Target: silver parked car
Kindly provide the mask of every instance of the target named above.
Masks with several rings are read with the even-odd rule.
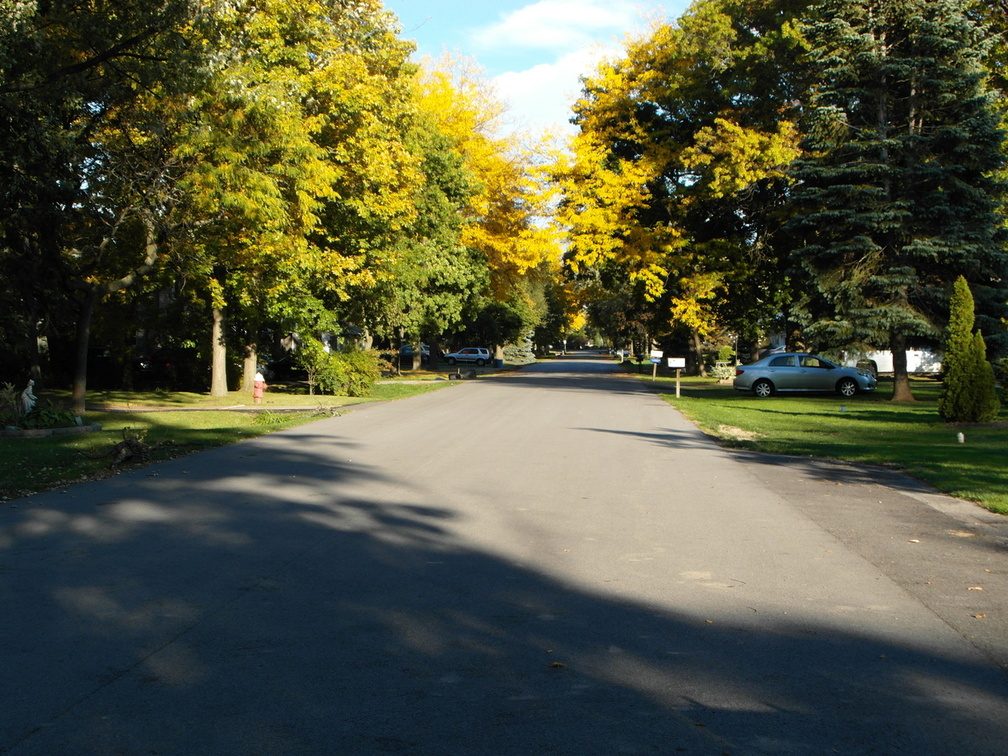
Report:
[[[845,397],[851,397],[860,391],[874,391],[878,382],[870,370],[840,366],[821,357],[805,353],[785,353],[770,354],[754,363],[737,366],[733,387],[740,391],[750,391],[758,397],[768,397],[778,391],[825,392],[835,392]]]
[[[491,363],[491,355],[489,350],[485,348],[479,348],[467,347],[445,355],[444,359],[450,365],[454,365],[458,362],[464,362],[475,363],[478,367]]]

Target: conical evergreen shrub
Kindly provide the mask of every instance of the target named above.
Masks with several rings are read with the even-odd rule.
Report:
[[[993,367],[987,359],[985,342],[981,334],[978,330],[974,335],[972,353],[975,379],[974,384],[975,388],[973,406],[974,417],[971,422],[985,423],[990,422],[997,418],[1000,412],[1001,405],[996,390],[996,381]]]
[[[997,396],[993,368],[987,360],[985,343],[979,331],[973,334],[974,314],[974,299],[965,278],[961,276],[955,281],[950,304],[950,319],[947,331],[943,361],[944,378],[937,408],[941,417],[950,422],[991,422],[1000,412],[1000,403]]]

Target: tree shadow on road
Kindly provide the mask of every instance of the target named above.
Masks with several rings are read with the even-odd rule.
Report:
[[[701,607],[674,612],[634,600],[632,595],[586,588],[469,542],[461,535],[459,514],[403,479],[352,464],[353,443],[336,437],[327,446],[285,445],[266,437],[38,498],[6,513],[0,531],[0,587],[7,608],[0,645],[0,685],[4,702],[0,753],[541,754],[1002,753],[1008,734],[1008,678],[971,656],[945,656],[928,639],[839,631],[830,617],[770,615],[742,604],[713,617]],[[669,575],[669,595],[681,589]]]

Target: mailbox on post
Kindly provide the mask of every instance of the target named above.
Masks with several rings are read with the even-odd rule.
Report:
[[[660,363],[664,353],[660,350],[654,349],[650,351],[650,361],[653,365],[653,371],[652,376],[653,380],[656,379],[657,367]]]
[[[676,370],[676,397],[680,397],[680,384],[681,370],[686,367],[686,358],[670,357],[667,361],[669,368]]]

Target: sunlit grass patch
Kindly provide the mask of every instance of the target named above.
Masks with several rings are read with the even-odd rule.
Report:
[[[732,388],[694,379],[684,384],[681,398],[666,392],[662,397],[726,446],[778,454],[817,457],[887,466],[903,470],[951,495],[980,503],[993,511],[1008,514],[1008,424],[1005,412],[1000,423],[967,426],[944,423],[937,414],[937,397],[941,384],[930,379],[913,382],[916,403],[891,403],[891,384],[883,383],[878,392],[847,399],[830,395],[779,395],[763,400],[746,393],[735,392]],[[963,433],[964,443],[958,441],[958,434]]]

